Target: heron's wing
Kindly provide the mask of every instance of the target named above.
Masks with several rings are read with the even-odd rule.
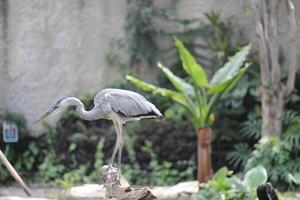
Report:
[[[101,92],[101,94],[97,95],[95,99],[95,105],[100,103],[105,105],[109,105],[112,110],[112,111],[117,112],[117,113],[126,117],[141,117],[145,116],[162,117],[162,115],[158,109],[151,103],[144,98],[144,97],[137,93],[126,90],[114,89],[106,89]]]

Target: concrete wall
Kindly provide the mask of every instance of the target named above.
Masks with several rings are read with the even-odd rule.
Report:
[[[178,7],[179,15],[183,18],[189,18],[204,19],[204,13],[212,10],[220,12],[222,17],[229,17],[233,16],[233,19],[236,25],[242,27],[246,35],[250,40],[254,41],[256,40],[255,31],[255,25],[253,19],[253,14],[251,10],[251,4],[252,0],[208,0],[210,1],[204,0],[181,0]],[[299,54],[300,54],[300,0],[292,0],[294,4],[295,8],[295,15],[297,26],[297,30],[296,43]],[[282,29],[280,32],[287,33],[287,30]],[[285,15],[281,18],[286,17]],[[287,23],[287,21],[284,22]]]
[[[127,9],[126,0],[63,0],[21,0],[1,0],[0,5],[0,99],[0,111],[7,110],[11,112],[23,113],[29,122],[39,117],[47,108],[50,102],[56,98],[76,93],[83,94],[100,88],[105,82],[117,78],[117,69],[108,65],[105,61],[106,54],[109,49],[109,44],[112,38],[121,37]],[[212,10],[221,11],[223,16],[237,16],[236,23],[244,27],[250,39],[254,36],[252,16],[247,10],[247,4],[240,0],[181,0],[178,7],[179,15],[183,18],[203,18],[203,13]],[[29,123],[29,127],[35,134],[41,132],[41,127]],[[298,31],[297,45],[300,50],[300,31]],[[297,0],[296,11],[300,11],[300,4]],[[298,19],[300,19],[300,12],[296,12]],[[297,20],[299,26],[300,20]]]
[[[5,25],[7,13],[6,12],[6,2],[4,1],[0,1],[0,112],[3,112],[4,108],[6,104],[5,102],[5,98],[4,98],[6,93],[5,88],[5,75],[4,77],[5,72],[6,60],[5,61],[6,55],[5,57],[6,42],[5,44],[6,33],[4,30],[6,29]]]
[[[112,79],[115,69],[107,65],[105,61],[105,56],[109,48],[109,44],[112,38],[121,36],[126,13],[126,1],[122,0],[107,1],[105,0],[91,0],[87,1],[83,0],[50,0],[46,1],[34,0],[7,0],[7,17],[1,12],[1,24],[3,27],[3,21],[8,19],[7,26],[7,30],[1,29],[2,36],[0,41],[1,47],[0,53],[1,59],[1,79],[5,78],[4,85],[1,80],[1,101],[0,105],[11,112],[19,112],[23,113],[29,122],[34,120],[46,110],[50,102],[55,98],[72,94],[75,92],[82,93],[86,93],[94,89],[100,88],[103,83]],[[40,127],[29,123],[29,127],[39,133]],[[6,56],[4,56],[3,44],[3,40],[6,40],[7,50]],[[8,32],[6,38],[3,37],[3,30]],[[3,63],[6,58],[6,64]]]

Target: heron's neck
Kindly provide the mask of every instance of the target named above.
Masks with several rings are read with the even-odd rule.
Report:
[[[85,109],[84,105],[79,99],[71,97],[70,100],[69,98],[70,104],[68,105],[75,106],[76,108],[76,109],[80,116],[82,118],[89,121],[93,120],[95,118],[93,110],[88,111],[86,110]]]

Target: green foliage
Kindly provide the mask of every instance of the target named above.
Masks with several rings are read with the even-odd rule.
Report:
[[[56,155],[52,152],[54,151],[50,151],[50,152],[46,154],[46,156],[43,161],[38,167],[38,180],[45,184],[49,184],[57,178],[61,176],[65,168],[64,165],[58,163],[56,159]]]
[[[220,170],[216,172],[212,179],[208,183],[200,184],[200,189],[198,193],[192,195],[190,199],[193,200],[224,200],[222,199],[231,200],[255,200],[257,197],[255,192],[258,185],[266,183],[267,179],[267,174],[266,170],[262,166],[258,166],[246,172],[244,180],[239,180],[236,176],[232,175],[232,172],[225,167],[221,168]]]
[[[246,163],[250,157],[252,152],[251,149],[247,143],[239,143],[235,145],[234,146],[234,150],[228,153],[226,157],[226,159],[233,167],[237,168],[240,166],[245,166]]]
[[[146,62],[146,66],[152,66],[156,61],[158,56],[161,52],[158,46],[158,37],[164,35],[164,30],[157,25],[157,22],[164,22],[169,21],[171,17],[175,14],[176,8],[172,5],[176,4],[174,0],[168,1],[172,6],[167,6],[162,8],[156,5],[154,0],[127,0],[128,8],[124,29],[126,37],[124,40],[119,39],[113,41],[112,45],[112,49],[108,55],[108,61],[113,65],[120,66],[122,70],[127,68],[131,68],[142,67]],[[125,52],[129,59],[121,58],[121,55]],[[121,48],[122,52],[118,52]]]
[[[284,114],[283,119],[284,129],[287,129],[284,135],[285,140],[290,144],[297,147],[300,140],[299,135],[297,134],[300,129],[299,124],[299,117],[297,116],[297,112],[291,110],[287,110]],[[246,140],[250,140],[257,141],[261,136],[261,117],[258,113],[250,112],[247,117],[247,121],[242,123],[240,132],[242,136]],[[236,168],[240,167],[244,167],[247,161],[251,157],[252,147],[247,143],[239,143],[235,145],[233,150],[227,154],[226,159],[232,166]]]
[[[65,173],[64,172],[63,179],[59,179],[55,181],[57,184],[62,185],[64,189],[68,189],[72,187],[77,184],[80,184],[85,183],[88,178],[86,175],[87,174],[88,166],[86,165],[82,165],[78,168],[80,169],[76,169]],[[58,178],[57,176],[56,178]]]
[[[193,173],[194,169],[191,167],[186,168],[185,170],[179,171],[173,167],[172,163],[167,161],[159,162],[157,156],[153,150],[153,145],[150,141],[146,140],[141,148],[144,153],[144,156],[149,159],[148,163],[146,168],[138,163],[136,157],[137,156],[134,150],[134,143],[136,142],[136,138],[134,137],[126,137],[125,141],[125,150],[129,155],[129,162],[123,164],[122,173],[125,178],[131,183],[138,185],[171,185],[175,184],[183,180],[188,181],[193,179]]]
[[[46,148],[43,148],[41,153],[39,154],[43,155],[43,159],[41,163],[39,164],[37,168],[38,168],[37,179],[41,182],[45,184],[51,184],[56,178],[61,176],[65,168],[65,166],[61,164],[60,164],[55,151],[55,147],[54,142],[56,138],[57,134],[57,132],[55,128],[49,125],[45,125],[46,131],[45,138],[46,144]]]
[[[26,125],[26,121],[23,115],[19,114],[11,113],[7,112],[0,115],[0,128],[2,131],[2,122],[5,121],[13,122],[17,125],[19,133],[19,141],[16,143],[4,143],[0,137],[0,148],[22,177],[29,177],[35,170],[36,164],[38,163],[40,151],[38,147],[36,139],[33,138],[28,135],[28,131]],[[0,182],[5,183],[12,181],[12,177],[4,166],[0,163]]]
[[[156,37],[160,34],[160,30],[155,25],[157,20],[167,20],[172,12],[174,12],[174,8],[160,8],[155,5],[153,0],[128,0],[130,10],[126,19],[125,31],[128,33],[126,43],[127,43],[131,61],[130,64],[133,64],[143,59],[151,63],[151,61],[155,60],[158,54],[157,47]]]
[[[40,152],[36,144],[37,143],[31,142],[33,143],[30,143],[27,149],[23,153],[20,157],[18,161],[18,162],[15,163],[15,168],[20,169],[22,169],[26,171],[30,171],[34,169],[34,165],[36,161],[36,158]]]
[[[277,188],[282,190],[294,185],[292,185],[292,174],[297,174],[300,170],[300,164],[298,159],[299,149],[295,148],[289,142],[284,139],[274,138],[268,139],[263,139],[259,144],[255,145],[255,149],[252,154],[245,167],[246,170],[252,168],[253,166],[260,165],[264,166],[268,172],[270,182]]]
[[[31,174],[25,177],[27,181],[36,182],[40,184],[52,185],[57,184],[61,185],[65,188],[69,188],[75,185],[90,182],[99,182],[99,170],[106,162],[108,156],[113,146],[107,147],[109,143],[114,144],[115,141],[100,134],[101,138],[92,139],[94,136],[89,133],[95,129],[97,136],[102,127],[86,126],[87,122],[81,121],[71,108],[63,114],[63,118],[56,128],[49,125],[45,124],[46,132],[41,138],[38,138],[39,142],[33,140],[26,146],[26,150],[18,155],[17,159],[13,163],[16,169],[23,175]],[[123,156],[123,174],[131,183],[139,185],[168,185],[175,184],[184,180],[192,180],[194,170],[192,162],[188,167],[179,170],[174,168],[173,164],[166,160],[161,162],[154,150],[152,142],[146,140],[139,146],[141,150],[138,155],[136,148],[137,138],[135,134],[131,135],[125,134],[125,145],[124,154],[129,156]],[[85,160],[83,164],[78,154],[78,150],[81,154],[85,148],[81,148],[82,144],[94,145],[95,140],[95,150],[89,151],[93,158]],[[6,182],[12,179],[7,171],[0,164],[1,182]],[[5,146],[4,153],[10,158],[17,156],[10,146]],[[134,132],[138,128],[136,123],[129,123],[127,130]],[[106,127],[103,131],[109,133],[106,135],[115,136],[113,127]],[[68,128],[69,124],[76,128],[75,134],[71,134],[72,130]],[[147,159],[141,162],[136,158],[142,153],[142,157]],[[88,106],[92,99],[88,95],[85,100]],[[60,138],[64,135],[65,127],[67,138]],[[103,121],[98,124],[106,124]]]
[[[208,84],[208,82],[206,74],[202,67],[200,66],[192,55],[185,47],[182,42],[175,38],[175,43],[179,52],[181,63],[182,61],[182,66],[185,71],[191,78],[193,82],[193,85],[201,87],[209,85]],[[168,77],[171,82],[172,82],[172,78],[170,77]],[[176,87],[174,84],[174,83],[172,84]]]
[[[86,182],[98,182],[99,180],[99,171],[96,169],[100,169],[103,165],[107,164],[105,162],[105,158],[104,149],[105,139],[103,138],[101,138],[98,143],[96,147],[94,166],[93,170],[88,176],[87,170],[83,171],[79,171],[82,172],[81,175],[83,177],[85,177],[86,178],[81,180],[84,180]],[[73,184],[73,182],[70,183]]]
[[[153,145],[150,141],[145,141],[145,143],[143,147],[142,146],[142,150],[150,156],[149,169],[149,171],[142,172],[142,174],[147,174],[144,180],[143,186],[144,185],[171,185],[179,182],[182,180],[193,180],[193,170],[192,168],[188,168],[184,171],[180,172],[177,170],[172,168],[172,164],[170,162],[166,161],[160,164],[158,161],[156,154],[153,151]]]
[[[259,116],[255,113],[249,113],[248,116],[247,121],[243,122],[242,124],[241,133],[245,138],[250,139],[254,139],[256,140],[260,138],[261,136],[261,117]]]
[[[296,184],[300,185],[300,173],[298,172],[296,172],[296,173],[292,175],[291,173],[289,176],[290,180],[292,181]]]
[[[285,112],[283,123],[284,124],[286,129],[285,132],[282,137],[283,137],[284,141],[285,141],[292,146],[291,147],[296,151],[299,151],[300,149],[300,133],[299,135],[300,129],[300,117],[297,112],[289,111],[289,110]]]
[[[179,52],[183,68],[190,77],[193,84],[188,83],[187,81],[175,75],[167,68],[160,64],[158,65],[173,85],[179,92],[171,90],[157,87],[139,80],[131,76],[127,76],[126,78],[138,87],[144,90],[170,98],[184,107],[191,116],[195,128],[205,127],[210,125],[210,119],[212,112],[212,108],[221,95],[231,89],[245,72],[249,65],[247,64],[243,67],[242,67],[250,50],[250,46],[246,46],[233,56],[229,60],[226,64],[213,75],[212,80],[208,83],[205,71],[202,68],[191,54],[179,40],[175,38],[175,42]]]
[[[257,187],[262,184],[265,183],[266,183],[267,179],[268,178],[266,169],[260,165],[256,167],[251,169],[245,174],[244,181],[245,185],[251,190],[249,191],[255,192]]]

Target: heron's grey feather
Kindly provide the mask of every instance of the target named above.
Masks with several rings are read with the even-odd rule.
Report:
[[[124,115],[124,117],[141,117],[145,116],[162,117],[162,115],[158,109],[151,103],[144,98],[144,97],[137,93],[131,91],[118,89],[104,89],[97,94],[95,98],[94,103],[96,107],[101,107],[101,109],[105,112],[113,112],[113,111],[121,115]]]

